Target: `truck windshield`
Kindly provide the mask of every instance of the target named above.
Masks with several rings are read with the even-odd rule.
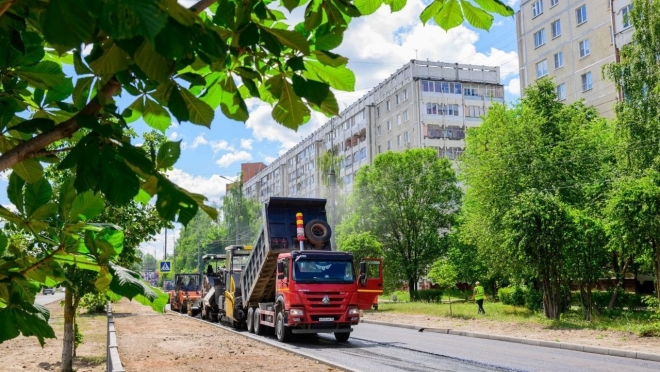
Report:
[[[353,266],[351,261],[308,260],[296,260],[294,263],[294,280],[299,283],[350,283],[354,282]]]

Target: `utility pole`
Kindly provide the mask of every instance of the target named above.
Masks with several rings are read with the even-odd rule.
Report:
[[[165,228],[165,236],[164,251],[163,260],[166,260],[167,258],[167,228]]]
[[[334,119],[331,123],[331,160],[329,176],[329,183],[331,194],[331,219],[330,224],[332,232],[331,237],[331,250],[336,250],[335,234],[336,212],[336,197],[335,192],[336,180],[336,176],[334,168]]]
[[[197,266],[198,268],[198,273],[202,274],[201,263],[201,246],[200,242],[201,234],[198,234],[197,241],[198,250],[197,254],[198,262]]]

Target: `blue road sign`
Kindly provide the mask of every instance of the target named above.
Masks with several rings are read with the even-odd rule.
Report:
[[[163,273],[167,273],[171,272],[171,261],[160,261],[159,264],[159,272]]]

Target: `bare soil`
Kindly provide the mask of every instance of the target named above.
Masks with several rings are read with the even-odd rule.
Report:
[[[550,329],[541,324],[531,323],[518,323],[480,318],[466,319],[440,317],[412,314],[375,312],[368,312],[364,314],[364,319],[390,323],[409,324],[424,327],[457,330],[531,339],[577,344],[660,354],[660,337],[639,337],[633,333],[620,331],[608,331],[585,329],[578,330]]]
[[[63,310],[58,301],[46,306],[51,314],[50,322],[54,329],[57,339],[47,339],[45,346],[41,347],[36,337],[19,337],[0,344],[0,370],[9,372],[20,371],[33,371],[37,372],[50,371],[59,371],[61,365],[63,330]],[[105,314],[93,315],[82,314],[78,318],[79,327],[84,337],[83,343],[78,347],[77,352],[78,357],[74,358],[74,369],[80,372],[100,372],[105,371],[106,319]]]
[[[235,372],[264,370],[299,371],[338,371],[329,366],[298,356],[210,325],[169,312],[158,314],[151,309],[136,303],[123,300],[113,306],[120,356],[125,369],[132,372],[143,371],[175,372],[188,371],[220,371]]]

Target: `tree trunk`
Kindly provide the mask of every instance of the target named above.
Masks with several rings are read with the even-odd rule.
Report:
[[[617,284],[616,284],[608,305],[608,309],[612,309],[616,300],[617,299],[619,290],[623,287],[623,282],[629,265],[630,261],[629,259],[626,259],[623,266],[621,270],[621,272],[617,272]]]
[[[72,291],[67,288],[65,292],[64,319],[64,333],[63,340],[62,363],[61,368],[62,372],[73,372],[73,357],[74,335],[74,319],[75,313],[73,295]]]
[[[655,247],[656,259],[655,272],[656,276],[656,294],[659,301],[660,301],[660,249],[656,248]]]
[[[414,299],[415,285],[416,284],[414,280],[413,279],[409,279],[408,281],[409,287],[409,295],[411,303]]]

